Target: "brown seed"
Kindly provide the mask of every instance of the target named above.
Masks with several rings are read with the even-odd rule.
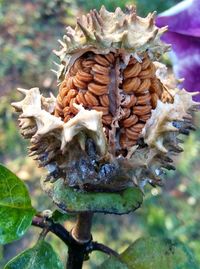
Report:
[[[98,100],[91,92],[87,91],[84,96],[86,101],[89,106],[98,106],[99,104]]]
[[[102,106],[108,107],[109,105],[109,98],[107,94],[106,94],[99,96],[99,99]]]
[[[73,77],[69,77],[67,78],[66,79],[66,85],[69,89],[73,89],[75,85],[74,85],[73,81]]]
[[[143,115],[139,117],[139,120],[143,122],[146,122],[151,116],[151,114],[145,114],[147,115]]]
[[[63,99],[62,101],[63,107],[64,107],[68,106],[72,98],[74,98],[77,94],[78,93],[77,90],[73,89],[71,89],[68,93]]]
[[[144,70],[148,68],[151,63],[151,60],[148,58],[144,58],[144,60],[142,62],[141,67],[142,65],[142,70]]]
[[[104,75],[96,73],[94,75],[94,79],[95,81],[101,83],[99,84],[107,85],[110,81],[110,79],[108,75]]]
[[[144,115],[149,113],[151,111],[152,107],[150,105],[148,106],[135,106],[133,109],[133,113],[137,115],[138,116]]]
[[[99,64],[107,67],[111,65],[110,64],[109,62],[104,56],[97,54],[97,56],[96,54],[94,58],[95,60],[98,64]]]
[[[107,75],[109,74],[109,68],[102,66],[98,64],[96,64],[92,66],[92,71],[96,72],[100,74]]]
[[[78,112],[78,111],[74,106],[75,101],[76,103],[76,98],[72,98],[69,105],[70,106],[71,114],[72,112],[75,116]]]
[[[87,84],[83,81],[79,80],[76,76],[74,77],[73,78],[73,82],[76,87],[81,89],[85,89],[87,86]]]
[[[84,68],[89,68],[93,67],[93,66],[95,63],[95,61],[93,60],[83,60],[82,65]]]
[[[148,91],[151,84],[150,79],[144,79],[140,85],[135,92],[135,93],[140,94],[144,92]]]
[[[141,64],[137,62],[136,64],[128,66],[124,71],[124,78],[127,79],[125,78],[129,78],[133,77],[138,76],[139,72],[140,74],[141,68]]]
[[[108,107],[98,106],[94,106],[93,108],[94,110],[103,112],[103,115],[107,115],[109,112],[109,108]]]
[[[130,101],[127,105],[126,107],[129,108],[133,107],[136,103],[137,102],[137,98],[133,95],[131,95],[131,97]]]
[[[126,93],[130,93],[136,91],[140,85],[141,82],[139,78],[135,77],[137,78],[134,78],[126,79],[124,83],[123,84],[123,89]]]
[[[74,115],[73,114],[71,115],[67,115],[64,119],[64,121],[65,123],[69,121]]]
[[[129,61],[128,65],[136,64],[137,62],[137,60],[133,57],[131,57]]]
[[[120,141],[120,146],[124,149],[126,149],[135,145],[137,140],[138,139],[132,140],[133,139],[128,139],[127,135],[125,133],[121,133],[120,136],[119,143]]]
[[[87,68],[84,68],[81,70],[87,73],[90,73],[91,72],[91,68],[89,67],[85,67]]]
[[[63,108],[62,100],[63,102],[63,100],[60,95],[60,93],[57,97],[57,102],[61,108],[62,106]]]
[[[122,125],[126,128],[131,126],[137,123],[138,119],[139,118],[135,115],[131,115],[130,117],[122,121]]]
[[[163,89],[162,90],[162,85],[160,81],[155,77],[151,79],[151,83],[150,92],[156,93],[159,97],[161,97]]]
[[[87,105],[87,101],[85,100],[84,93],[83,92],[79,92],[76,97],[76,99],[79,105],[80,104],[81,104],[85,106]]]
[[[83,59],[82,58],[78,58],[80,59],[77,59],[72,67],[73,68],[73,72],[77,73],[78,71],[78,70],[82,69],[82,63]]]
[[[107,86],[100,85],[95,83],[90,83],[88,86],[88,90],[94,94],[99,96],[100,95],[106,94],[108,93],[108,89]]]
[[[137,140],[139,137],[139,133],[135,131],[134,130],[134,126],[131,128],[126,128],[125,131],[126,134],[129,139],[133,140]]]
[[[113,63],[115,59],[114,55],[112,54],[114,53],[110,53],[105,55],[104,55],[107,60],[111,63]]]
[[[156,93],[152,93],[151,96],[151,104],[153,109],[155,109],[157,105],[157,102],[159,99],[158,95]]]
[[[88,82],[92,80],[93,78],[93,76],[92,75],[88,73],[83,71],[84,70],[78,70],[76,77],[77,79],[81,81]]]
[[[137,98],[137,103],[135,104],[140,105],[149,105],[150,104],[151,96],[148,92],[147,94],[140,96]]]
[[[64,117],[67,117],[65,116],[70,115],[71,111],[69,106],[67,106],[63,109]]]
[[[138,123],[134,125],[135,126],[131,128],[135,128],[133,129],[137,132],[140,132],[144,127],[145,124],[143,123]]]
[[[59,94],[61,97],[62,100],[68,93],[70,89],[71,88],[65,87],[63,89],[62,87],[62,91],[61,89]]]
[[[113,122],[112,121],[113,118],[111,114],[107,114],[109,115],[103,115],[102,118],[102,122],[107,125],[109,125]]]
[[[140,72],[138,76],[142,79],[151,78],[155,75],[155,71],[156,71],[155,67],[153,63],[151,63],[147,69]]]

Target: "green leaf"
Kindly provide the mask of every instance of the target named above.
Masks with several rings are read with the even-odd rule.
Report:
[[[129,269],[125,263],[123,263],[121,259],[113,256],[112,256],[104,262],[103,263],[99,268],[100,269]]]
[[[14,240],[18,239],[23,236],[27,229],[31,224],[32,219],[35,213],[35,211],[32,206],[28,191],[24,183],[14,174],[2,165],[0,165],[0,244],[5,244]]]
[[[88,211],[109,213],[122,214],[128,213],[137,209],[141,204],[143,200],[143,195],[139,188],[133,187],[128,188],[124,191],[112,193],[101,192],[83,192],[77,191],[72,188],[67,187],[64,183],[62,179],[57,180],[55,183],[45,182],[43,178],[41,183],[43,190],[48,193],[49,196],[53,199],[54,203],[64,211],[73,213],[78,212]]]
[[[62,263],[50,244],[46,242],[41,240],[42,241],[38,241],[36,245],[32,248],[26,250],[8,262],[4,269],[64,269],[64,267]]]
[[[139,238],[136,242],[132,244],[121,254],[119,259],[111,257],[102,264],[100,268],[105,269],[115,268],[122,269],[188,269],[190,268],[195,269],[199,268],[191,252],[187,247],[180,243],[174,243],[167,239],[154,238],[148,237],[150,238]]]
[[[67,213],[63,213],[58,210],[55,210],[52,215],[52,220],[55,222],[64,222],[68,220],[70,220],[76,217],[76,215]]]
[[[187,268],[198,269],[197,265],[189,250],[182,244],[175,243],[170,240],[166,239],[154,238],[148,237],[150,238],[143,238],[139,239],[128,248],[125,252],[121,254],[122,259],[128,266],[128,268],[133,269],[137,268],[138,269],[189,269]]]

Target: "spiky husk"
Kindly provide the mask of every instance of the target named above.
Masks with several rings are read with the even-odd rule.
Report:
[[[154,186],[161,184],[161,175],[164,169],[174,169],[171,157],[182,150],[179,146],[180,140],[176,137],[180,134],[187,134],[193,129],[191,112],[198,104],[193,102],[191,94],[184,90],[176,90],[176,80],[171,84],[165,66],[155,61],[170,47],[160,42],[160,36],[167,28],[157,28],[154,23],[154,14],[149,14],[145,19],[137,16],[134,7],[128,7],[124,14],[118,7],[114,13],[106,11],[104,7],[98,12],[94,10],[77,20],[77,24],[75,29],[68,27],[64,40],[60,42],[62,49],[56,53],[61,61],[57,75],[61,82],[60,91],[57,99],[52,95],[48,99],[41,95],[38,88],[27,90],[19,89],[25,96],[24,100],[13,104],[17,111],[22,113],[19,118],[23,137],[31,139],[30,156],[36,156],[40,166],[46,167],[49,173],[45,180],[53,182],[61,177],[68,186],[88,191],[118,191],[138,184],[142,189],[147,182]],[[120,142],[120,129],[125,127],[122,117],[123,98],[121,98],[123,94],[129,99],[135,95],[135,104],[131,106],[131,113],[143,112],[138,126],[133,124],[134,119],[127,117],[129,124],[134,125],[134,129],[125,134],[125,143]],[[91,58],[108,70],[108,75],[101,80],[95,70],[83,70],[79,63],[82,58],[87,60],[87,57]],[[106,131],[106,123],[109,119],[104,117],[105,106],[101,105],[101,109],[93,103],[98,101],[95,94],[100,97],[105,90],[109,97],[101,99],[103,105],[108,99],[109,103],[106,111],[111,118],[111,127],[108,135]],[[79,93],[84,94],[87,90],[90,94],[86,102],[91,103],[89,107],[84,102],[85,98],[76,99]],[[86,78],[94,80],[94,85],[85,85]],[[143,89],[139,84],[143,85],[145,78],[148,83]],[[127,143],[126,139],[128,136],[134,143]],[[146,66],[145,57],[150,64]],[[142,101],[140,109],[136,106]],[[156,93],[156,102],[152,96]],[[138,82],[137,88],[133,82]],[[102,86],[106,82],[106,87]]]
[[[82,106],[75,105],[79,111],[77,115],[66,123],[59,118],[51,114],[55,107],[55,99],[52,95],[49,99],[41,96],[38,88],[33,88],[29,90],[18,89],[25,95],[25,99],[20,102],[12,104],[18,112],[22,112],[19,119],[23,137],[31,139],[30,156],[35,155],[40,165],[46,167],[50,173],[45,180],[54,181],[59,178],[63,178],[67,185],[83,189],[89,191],[93,190],[112,191],[120,190],[136,184],[143,187],[147,181],[154,186],[162,183],[160,177],[164,169],[173,169],[171,156],[182,151],[179,145],[178,133],[187,134],[193,129],[191,112],[198,104],[192,101],[192,96],[184,90],[178,90],[174,91],[174,104],[160,102],[159,100],[157,107],[152,111],[152,115],[145,125],[142,134],[144,142],[139,145],[129,148],[126,157],[120,155],[116,157],[109,152],[107,145],[107,141],[102,126],[102,113],[94,110],[85,110]]]
[[[99,12],[95,10],[90,11],[87,15],[82,15],[77,21],[75,29],[68,27],[66,29],[66,33],[63,38],[63,41],[59,40],[61,47],[60,51],[53,51],[59,58],[61,63],[57,72],[58,79],[62,80],[64,75],[66,74],[77,58],[89,51],[98,54],[107,54],[110,52],[115,52],[119,50],[126,55],[127,54],[135,55],[136,56],[148,50],[151,59],[159,58],[163,53],[169,50],[169,46],[160,41],[160,37],[167,29],[167,27],[157,28],[154,21],[155,13],[151,13],[145,18],[138,17],[134,6],[128,6],[125,14],[119,7],[113,12],[108,12],[103,6]]]

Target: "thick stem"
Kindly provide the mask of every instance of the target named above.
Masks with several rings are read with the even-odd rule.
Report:
[[[92,239],[91,232],[92,221],[93,213],[89,212],[84,212],[78,214],[76,223],[74,227],[71,232],[72,238],[75,240],[69,245],[68,250],[68,252],[67,269],[81,269],[84,261],[85,255],[87,252],[87,247],[89,243],[90,243]]]
[[[83,264],[86,251],[85,250],[85,245],[83,244],[79,245],[78,243],[74,243],[74,242],[68,246],[68,258],[67,262],[66,269],[82,269]]]
[[[92,221],[93,213],[89,212],[84,212],[78,214],[76,223],[73,229],[72,230],[72,236],[75,240],[81,244],[86,243],[91,240],[91,233]]]
[[[84,259],[88,256],[85,256],[94,251],[100,251],[105,253],[109,255],[119,256],[119,254],[105,245],[92,241],[91,231],[92,219],[92,213],[85,212],[78,215],[76,224],[71,233],[68,232],[61,224],[55,223],[50,219],[46,219],[39,215],[35,216],[32,221],[32,225],[41,228],[45,234],[50,231],[61,239],[68,247],[68,254],[67,269],[81,269],[83,265]]]

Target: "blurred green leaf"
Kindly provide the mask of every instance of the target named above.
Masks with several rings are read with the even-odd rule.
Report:
[[[189,249],[182,244],[173,243],[173,242],[167,239],[155,238],[148,237],[146,238],[141,238],[132,244],[120,255],[120,259],[114,258],[112,257],[105,261],[100,268],[107,269],[111,268],[126,269],[190,269],[188,268],[194,269],[198,269],[197,264],[192,255]]]
[[[197,269],[197,265],[194,260],[190,252],[186,247],[181,244],[175,244],[169,240],[157,238],[153,238],[149,237],[150,238],[141,238],[139,239],[125,250],[121,255],[123,261],[127,264],[130,269],[161,269],[186,269],[190,268]]]
[[[124,214],[136,210],[140,206],[143,200],[143,195],[140,189],[135,187],[135,188],[132,187],[120,192],[112,193],[108,193],[104,192],[100,193],[84,192],[76,191],[71,188],[67,187],[61,179],[54,182],[56,183],[44,182],[42,178],[42,187],[45,192],[47,192],[54,202],[59,207],[67,212],[79,212],[88,211],[99,212],[120,214]]]
[[[57,210],[55,210],[52,215],[52,220],[55,222],[63,222],[69,220],[71,220],[74,216],[73,214],[65,213],[63,213]]]
[[[38,241],[38,242],[33,248],[26,250],[11,260],[4,268],[5,269],[56,269],[64,269],[64,267],[59,258],[53,249],[50,244],[44,241]]]
[[[130,269],[126,264],[121,261],[121,258],[117,258],[117,257],[112,256],[102,264],[100,265],[99,269]]]
[[[32,218],[35,213],[35,209],[33,209],[27,188],[21,180],[14,174],[2,165],[0,165],[0,243],[5,244],[14,240],[18,239],[23,236],[27,229],[31,224]]]

